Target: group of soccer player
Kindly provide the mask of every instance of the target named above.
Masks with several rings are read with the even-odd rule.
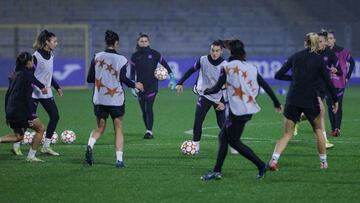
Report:
[[[319,33],[310,33],[306,35],[304,43],[305,49],[292,55],[275,75],[275,79],[291,81],[284,109],[271,88],[258,72],[256,67],[246,61],[247,57],[244,44],[240,39],[216,40],[210,45],[210,53],[199,58],[177,83],[170,67],[158,51],[150,48],[150,37],[146,34],[140,33],[137,39],[136,51],[131,57],[130,62],[116,51],[119,46],[119,35],[108,29],[105,34],[106,50],[96,53],[91,62],[87,78],[87,83],[94,83],[93,101],[96,120],[96,127],[91,131],[85,153],[85,161],[90,166],[94,164],[93,147],[105,130],[107,118],[111,116],[115,132],[116,168],[125,168],[123,157],[124,141],[122,123],[125,112],[125,98],[123,84],[132,89],[132,93],[138,100],[146,130],[144,139],[155,138],[152,131],[154,121],[153,106],[158,90],[158,81],[153,74],[159,63],[166,68],[170,77],[169,87],[182,93],[184,81],[197,71],[199,72],[194,91],[198,96],[193,129],[193,140],[197,146],[197,153],[199,153],[203,122],[209,109],[213,107],[216,113],[217,123],[220,129],[218,154],[214,169],[209,173],[201,176],[201,180],[222,179],[221,169],[230,145],[232,151],[239,153],[253,163],[258,168],[257,179],[262,179],[268,169],[275,171],[279,169],[278,164],[279,157],[294,134],[296,124],[300,121],[303,113],[312,126],[317,139],[317,144],[320,160],[320,169],[328,168],[326,149],[328,142],[325,130],[323,99],[328,103],[332,135],[339,137],[342,113],[342,101],[345,87],[354,67],[354,61],[347,50],[336,45],[334,32],[323,30]],[[49,146],[59,118],[58,111],[52,94],[51,85],[62,96],[63,92],[52,76],[53,68],[53,52],[58,44],[56,34],[43,30],[34,43],[35,52],[32,54],[25,52],[17,56],[15,72],[9,76],[9,86],[5,99],[6,119],[15,134],[0,137],[0,142],[16,142],[12,150],[17,156],[22,154],[19,143],[23,138],[26,128],[33,128],[36,133],[27,157],[28,162],[41,162],[35,155],[45,128],[35,113],[39,102],[43,105],[50,118],[46,131],[46,136],[41,152],[53,155],[60,155]],[[276,112],[284,112],[284,122],[285,130],[282,138],[277,142],[271,159],[268,163],[260,159],[253,150],[240,140],[246,124],[260,109],[256,99],[260,88],[263,88],[273,101]],[[222,56],[224,49],[229,50],[230,56],[226,61]],[[131,68],[130,79],[126,75],[128,64]],[[346,62],[350,63],[349,69]]]

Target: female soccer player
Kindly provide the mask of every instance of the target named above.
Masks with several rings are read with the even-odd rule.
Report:
[[[340,65],[341,69],[343,73],[342,75],[332,74],[331,79],[336,89],[339,105],[339,110],[335,113],[331,111],[331,106],[332,102],[329,100],[327,100],[327,104],[329,109],[329,116],[332,129],[332,135],[336,137],[340,135],[341,124],[342,118],[342,106],[344,93],[347,81],[350,79],[352,73],[355,66],[355,63],[349,51],[346,49],[337,45],[336,44],[335,32],[330,30],[328,32],[328,45],[330,49],[334,52],[338,58]],[[350,63],[348,68],[347,63]]]
[[[304,44],[305,49],[292,55],[282,67],[275,75],[275,78],[279,80],[286,80],[291,81],[289,91],[286,99],[286,103],[284,113],[284,124],[285,128],[283,136],[277,143],[273,154],[269,164],[271,170],[278,170],[278,159],[292,137],[294,130],[295,123],[299,121],[300,115],[303,112],[312,126],[315,134],[316,134],[317,144],[320,160],[320,168],[325,170],[328,166],[326,153],[325,140],[322,132],[320,110],[318,96],[316,90],[316,81],[320,76],[325,82],[326,88],[329,92],[335,103],[333,107],[333,111],[336,112],[338,104],[334,88],[330,80],[328,72],[322,59],[319,54],[319,36],[315,33],[307,33]],[[292,73],[292,76],[285,74],[291,69]]]
[[[18,142],[22,140],[25,132],[27,127],[29,127],[35,130],[35,134],[32,145],[30,149],[26,160],[30,162],[44,162],[35,156],[37,148],[41,140],[42,136],[44,132],[44,126],[38,118],[33,118],[32,103],[32,95],[33,89],[32,85],[33,77],[33,73],[30,71],[33,66],[33,58],[31,54],[26,52],[23,52],[17,57],[16,62],[16,68],[14,73],[10,75],[9,82],[9,87],[6,94],[5,102],[6,120],[9,125],[14,131],[14,135],[7,135],[0,138],[0,142]]]
[[[123,153],[124,141],[122,127],[122,122],[125,111],[125,101],[124,92],[121,84],[124,83],[129,87],[138,89],[139,91],[143,91],[143,85],[139,82],[135,83],[126,77],[127,58],[117,53],[116,50],[119,46],[119,38],[118,34],[108,29],[105,34],[106,50],[101,52],[97,53],[91,63],[87,79],[87,83],[95,83],[93,98],[94,110],[97,121],[97,127],[91,133],[89,138],[85,156],[87,162],[90,166],[94,164],[93,153],[93,149],[96,142],[102,135],[105,130],[107,117],[110,115],[113,121],[115,133],[116,165],[117,168],[124,168]]]
[[[153,139],[153,133],[152,131],[154,118],[153,111],[153,106],[158,89],[158,80],[154,77],[154,72],[156,68],[159,63],[165,67],[170,75],[170,79],[169,86],[171,89],[175,89],[176,83],[174,76],[169,66],[159,52],[155,50],[150,48],[150,40],[148,34],[140,33],[137,41],[136,52],[132,54],[130,63],[131,65],[131,79],[140,82],[144,85],[144,91],[137,93],[133,90],[133,94],[137,97],[141,108],[143,120],[145,124],[146,130],[144,137],[144,139]]]
[[[226,119],[219,136],[219,149],[215,166],[213,171],[201,177],[202,180],[221,179],[222,177],[221,169],[227,154],[228,143],[243,156],[252,162],[258,169],[257,179],[263,178],[267,169],[267,164],[260,159],[251,149],[240,140],[242,134],[246,123],[251,119],[252,115],[260,111],[260,108],[256,101],[256,97],[259,91],[259,87],[262,87],[270,96],[277,112],[281,112],[281,106],[274,93],[266,82],[258,73],[256,67],[246,62],[246,54],[243,43],[239,40],[235,39],[227,42],[225,47],[229,49],[231,55],[224,69],[222,69],[219,80],[214,87],[205,90],[204,95],[211,94],[218,92],[224,84],[226,87],[225,101],[226,105]]]
[[[56,48],[58,44],[57,38],[55,34],[44,29],[37,37],[33,45],[35,52],[33,53],[35,68],[34,74],[36,79],[40,82],[45,85],[46,89],[46,93],[36,85],[33,90],[32,99],[33,97],[33,114],[35,119],[37,117],[36,112],[39,102],[43,106],[49,117],[49,122],[46,130],[46,134],[43,146],[40,152],[55,156],[59,156],[59,153],[54,151],[50,146],[51,142],[51,138],[56,128],[57,124],[59,120],[59,116],[58,109],[55,102],[51,88],[51,86],[55,88],[59,96],[63,96],[63,91],[53,77],[54,57],[53,52]],[[18,151],[17,150],[20,146],[19,144],[14,146],[14,151]]]
[[[324,62],[329,76],[333,74],[340,76],[343,74],[339,64],[338,59],[334,52],[333,52],[328,48],[327,43],[327,32],[320,32],[319,34],[318,32],[319,38],[319,51],[320,55]],[[324,80],[321,79],[323,78],[319,78],[318,81],[318,95],[320,107],[321,125],[322,130],[325,140],[326,144],[326,148],[332,148],[334,145],[327,140],[327,136],[325,128],[324,115],[325,115],[324,104],[323,102],[325,98],[330,98],[330,96],[328,96],[328,92],[326,90],[326,85],[324,84]],[[331,113],[333,112],[328,112]]]
[[[209,55],[201,56],[197,61],[194,66],[189,69],[178,82],[176,88],[177,92],[180,93],[183,91],[183,84],[194,72],[199,71],[199,73],[195,88],[198,95],[199,95],[196,108],[195,114],[195,118],[193,130],[193,140],[198,146],[197,153],[200,149],[200,142],[202,130],[202,125],[206,115],[210,108],[213,107],[216,113],[217,123],[220,129],[222,128],[225,118],[225,112],[223,109],[223,104],[221,100],[223,96],[222,91],[209,95],[204,95],[204,90],[207,88],[213,87],[216,83],[221,71],[221,67],[225,66],[226,61],[221,57],[223,50],[223,43],[220,39],[211,43],[210,53]]]

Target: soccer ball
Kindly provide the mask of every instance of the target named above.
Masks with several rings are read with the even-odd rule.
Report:
[[[181,146],[180,149],[182,153],[182,154],[186,155],[191,156],[197,153],[198,149],[197,151],[197,144],[190,140],[186,140],[188,141],[184,141]]]
[[[62,132],[61,137],[62,142],[67,144],[71,144],[75,142],[76,138],[76,134],[73,131],[69,130],[64,130],[66,131]]]
[[[54,132],[52,137],[51,138],[51,144],[56,144],[58,140],[58,134],[55,132]],[[44,144],[46,135],[46,131],[45,130],[43,136],[41,140],[41,144]]]
[[[160,64],[159,63],[156,69],[155,68],[154,74],[155,78],[159,80],[165,80],[168,76],[168,72],[166,68]]]
[[[22,141],[21,140],[21,144],[27,145],[28,144],[32,144],[33,139],[35,134],[35,132],[31,132],[27,131],[24,133],[24,137]]]

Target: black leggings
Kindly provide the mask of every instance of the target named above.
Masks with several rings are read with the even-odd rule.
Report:
[[[337,113],[333,113],[332,110],[332,103],[328,97],[326,101],[327,103],[328,109],[328,113],[331,125],[332,130],[333,132],[336,128],[340,129],[342,120],[342,107],[344,92],[345,89],[343,88],[338,88],[336,89],[338,101],[339,105],[338,104],[338,109]]]
[[[151,92],[153,93],[142,94],[138,94],[138,100],[141,108],[143,120],[146,128],[146,130],[148,130],[152,131],[154,118],[153,111],[153,106],[157,92]]]
[[[199,96],[197,103],[195,115],[195,117],[193,129],[193,141],[200,141],[202,132],[202,125],[207,113],[211,107],[212,105],[216,113],[217,123],[220,129],[221,129],[224,123],[225,119],[225,112],[224,110],[220,111],[217,111],[216,109],[218,105],[215,103],[202,96]]]
[[[33,110],[35,114],[39,103],[40,102],[42,106],[43,106],[49,117],[49,122],[47,126],[46,133],[46,138],[50,139],[52,137],[55,130],[58,122],[59,120],[59,116],[58,109],[54,100],[54,98],[42,99],[34,99],[33,97]]]
[[[246,158],[256,165],[259,170],[263,168],[265,164],[251,149],[240,140],[242,134],[246,123],[248,121],[251,119],[252,115],[248,115],[238,116],[234,115],[230,112],[229,118],[227,118],[219,136],[219,147],[216,164],[214,168],[214,172],[220,172],[225,159],[228,152],[228,144]]]

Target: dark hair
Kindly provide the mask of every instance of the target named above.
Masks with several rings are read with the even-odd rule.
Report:
[[[230,52],[232,56],[236,56],[240,57],[241,60],[245,60],[246,59],[246,55],[244,43],[238,39],[234,39],[232,40],[224,40],[225,49],[226,48],[231,51]]]
[[[44,48],[46,45],[46,41],[49,41],[51,37],[55,37],[57,36],[53,33],[46,30],[46,29],[41,32],[40,33],[37,37],[34,43],[33,44],[33,49],[36,50]]]
[[[119,37],[117,33],[111,30],[106,30],[105,35],[105,41],[107,46],[109,46],[114,45],[116,41],[119,41]]]
[[[224,48],[224,44],[222,40],[216,40],[214,41],[213,41],[211,45],[216,46],[221,46],[219,47]]]
[[[144,37],[148,39],[149,40],[150,40],[149,35],[145,33],[141,32],[138,34],[137,42],[138,40],[139,42],[139,39]]]
[[[19,54],[16,59],[16,66],[15,71],[19,71],[23,69],[24,69],[28,62],[29,61],[31,61],[33,57],[30,53],[26,52],[23,52]]]

